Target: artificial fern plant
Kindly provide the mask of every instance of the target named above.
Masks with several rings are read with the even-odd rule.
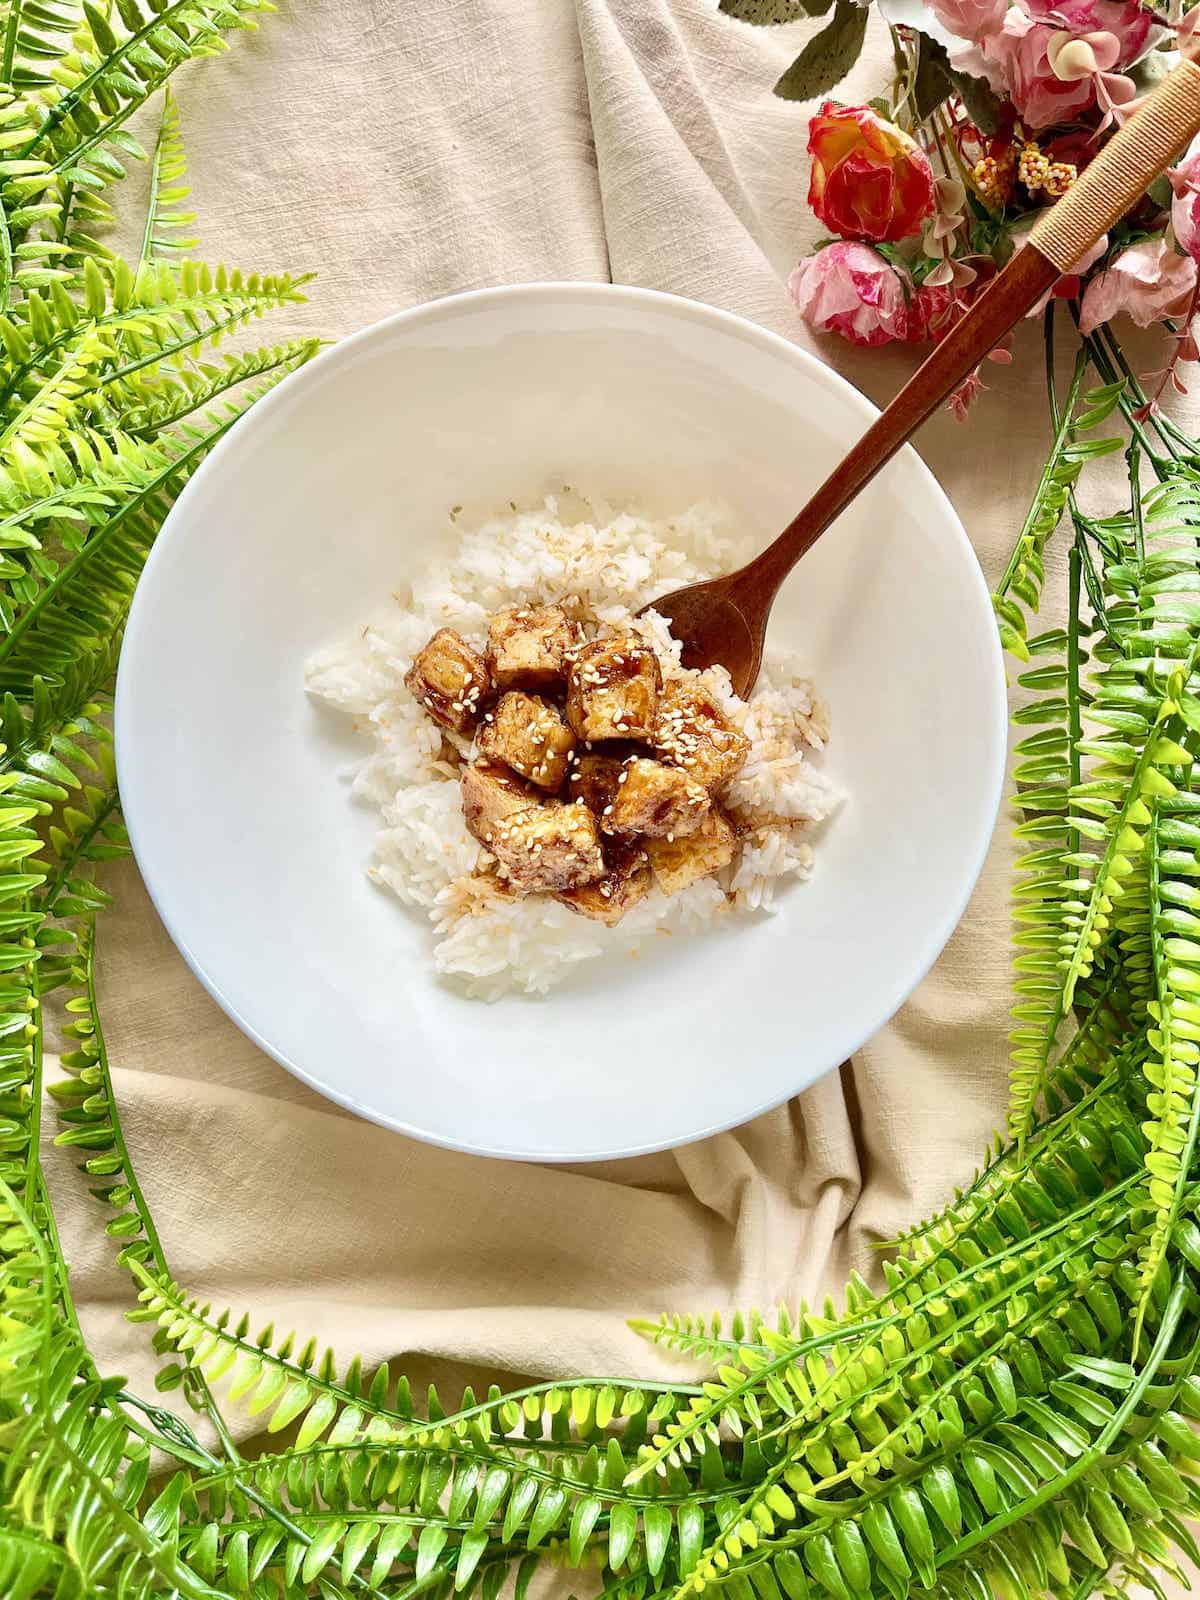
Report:
[[[1153,414],[1108,333],[1082,341],[1070,380],[1056,384],[1047,329],[1051,453],[995,600],[1019,685],[1013,1073],[1009,1130],[971,1187],[888,1252],[879,1292],[855,1278],[840,1307],[664,1320],[641,1330],[696,1363],[694,1386],[598,1378],[416,1403],[405,1379],[196,1302],[173,1280],[122,1133],[93,975],[104,861],[125,852],[106,700],[131,589],[173,494],[255,395],[312,354],[308,341],[213,360],[212,345],[259,314],[299,299],[299,280],[209,270],[192,262],[179,115],[165,97],[139,261],[115,260],[101,243],[108,185],[140,151],[126,123],[183,60],[217,50],[224,30],[253,25],[259,0],[10,1],[0,8],[0,972],[0,1593],[6,1596],[450,1596],[495,1600],[510,1577],[519,1600],[542,1562],[574,1571],[567,1584],[619,1600],[725,1592],[734,1600],[831,1600],[1120,1595],[1140,1585],[1157,1594],[1181,1554],[1193,1559],[1200,1438],[1200,1230],[1195,1222],[1200,1097],[1200,446]],[[132,1305],[163,1361],[153,1401],[96,1370],[78,1325],[39,1154],[47,1106],[99,1199]],[[1124,449],[1130,494],[1110,515],[1085,512],[1075,487],[1092,456]],[[1047,543],[1067,539],[1069,602],[1065,628],[1037,629]],[[65,1076],[42,1082],[45,997],[57,989],[68,1018]],[[266,1447],[243,1457],[226,1420],[236,1409],[260,1419]],[[206,1449],[187,1419],[194,1410],[211,1419],[219,1451]]]

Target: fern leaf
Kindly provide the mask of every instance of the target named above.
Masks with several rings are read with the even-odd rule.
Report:
[[[24,604],[16,608],[6,635],[0,638],[0,685],[23,698],[37,666],[64,675],[72,663],[104,650],[118,640],[134,587],[169,500],[212,447],[263,391],[259,389],[232,406],[208,428],[184,428],[174,455],[153,459],[151,474],[136,483],[136,490],[105,517],[76,551],[60,565],[46,560],[30,571],[15,594]],[[266,388],[283,375],[283,367],[266,380]]]
[[[149,198],[139,258],[139,269],[158,259],[187,253],[197,248],[198,238],[189,235],[196,214],[177,210],[191,193],[187,180],[187,165],[178,106],[168,86],[164,91],[162,112],[151,164]]]
[[[169,369],[156,372],[152,383],[140,392],[129,389],[127,398],[117,407],[125,430],[135,439],[150,441],[195,413],[204,410],[242,384],[273,377],[277,380],[311,359],[320,348],[320,340],[300,339],[237,356],[226,356],[221,364],[201,363],[175,371]],[[113,405],[113,387],[105,385],[104,404]]]
[[[1150,1010],[1154,1024],[1148,1038],[1156,1053],[1144,1068],[1150,1086],[1143,1129],[1148,1145],[1145,1161],[1152,1219],[1141,1248],[1139,1274],[1142,1293],[1135,1321],[1134,1346],[1136,1350],[1148,1297],[1165,1261],[1172,1234],[1180,1215],[1200,1123],[1200,1002],[1200,942],[1193,935],[1200,932],[1200,891],[1193,881],[1200,873],[1195,850],[1200,841],[1200,826],[1185,816],[1174,818],[1157,806],[1150,821],[1149,838],[1151,937],[1157,997]],[[1175,875],[1164,876],[1164,866]]]
[[[99,340],[86,336],[59,369],[45,380],[0,431],[0,462],[20,462],[31,453],[44,453],[66,430],[84,392],[100,354]]]

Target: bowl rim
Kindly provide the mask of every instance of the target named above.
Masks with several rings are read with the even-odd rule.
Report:
[[[167,514],[139,575],[122,640],[114,697],[114,751],[118,774],[137,771],[138,762],[129,754],[127,706],[143,617],[148,614],[146,578],[171,559],[173,534],[195,486],[217,476],[243,433],[333,366],[352,361],[357,350],[386,331],[513,301],[564,300],[582,303],[619,300],[723,331],[804,368],[838,391],[862,417],[864,429],[879,415],[879,408],[845,377],[808,350],[740,314],[666,291],[600,281],[547,280],[484,287],[444,295],[389,314],[342,338],[287,375],[231,426],[191,475]],[[224,994],[183,937],[166,890],[139,848],[137,785],[126,794],[122,785],[122,812],[134,859],[150,899],[171,941],[205,991],[251,1042],[314,1092],[374,1124],[440,1148],[493,1159],[558,1164],[621,1160],[682,1147],[747,1124],[821,1080],[834,1066],[780,1100],[774,1092],[731,1119],[723,1118],[667,1141],[659,1139],[598,1152],[509,1149],[452,1139],[379,1111],[314,1076],[272,1043]],[[989,800],[978,817],[971,861],[957,896],[930,930],[901,977],[858,1030],[844,1057],[847,1062],[891,1020],[929,974],[963,917],[987,859],[1003,795],[1008,736],[1007,683],[998,631],[988,634],[991,666]],[[911,443],[900,451],[916,463],[951,532],[967,552],[967,580],[991,616],[991,596],[977,554],[946,491]]]

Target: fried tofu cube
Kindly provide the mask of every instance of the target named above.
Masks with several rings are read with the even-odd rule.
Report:
[[[494,827],[488,847],[496,857],[500,874],[521,893],[544,891],[555,893],[577,888],[599,879],[606,871],[597,822],[586,806],[550,801],[514,813]]]
[[[734,778],[746,761],[751,743],[742,732],[731,724],[713,695],[701,684],[693,681],[671,685],[659,699],[653,743],[664,760],[681,769],[712,793]]]
[[[568,795],[573,800],[581,800],[598,817],[611,805],[617,794],[618,784],[624,765],[622,756],[599,751],[577,751],[568,776]]]
[[[518,691],[510,691],[502,696],[492,712],[487,714],[478,731],[477,744],[480,753],[489,761],[503,763],[544,790],[554,792],[561,787],[567,774],[568,760],[575,747],[575,737],[558,707],[547,700]]]
[[[645,897],[653,883],[647,852],[637,841],[608,839],[603,846],[606,869],[603,875],[591,883],[563,893],[557,897],[561,902],[582,915],[611,927],[619,923],[627,911]]]
[[[651,737],[662,679],[657,656],[632,634],[593,641],[574,653],[568,673],[567,717],[577,736],[587,741]]]
[[[516,813],[540,804],[538,794],[507,768],[475,762],[462,770],[460,782],[464,817],[469,831],[481,843],[490,850],[497,826]]]
[[[487,658],[495,685],[501,689],[543,689],[561,681],[566,675],[566,654],[578,641],[578,631],[561,607],[554,605],[528,605],[504,608],[490,619]]]
[[[651,759],[637,757],[625,763],[619,777],[616,795],[601,817],[601,826],[607,833],[638,834],[669,839],[692,834],[699,828],[710,809],[711,802],[707,790],[681,770]]]
[[[673,840],[647,838],[646,845],[656,885],[666,896],[675,895],[701,879],[721,870],[732,861],[736,843],[736,833],[726,818],[718,809],[712,809],[696,832]]]
[[[431,718],[440,725],[464,734],[475,726],[491,688],[490,676],[486,661],[453,629],[443,628],[437,631],[416,657],[403,681]]]

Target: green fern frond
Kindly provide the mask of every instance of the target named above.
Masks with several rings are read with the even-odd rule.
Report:
[[[180,64],[224,49],[224,33],[256,27],[258,16],[274,8],[265,0],[176,0],[148,5],[139,0],[92,4],[85,0],[66,48],[56,25],[40,38],[24,29],[11,8],[6,24],[16,37],[15,58],[36,55],[39,46],[53,61],[52,72],[37,71],[40,82],[32,130],[11,145],[0,162],[0,197],[9,211],[34,200],[52,213],[26,235],[32,251],[59,240],[68,251],[89,246],[74,230],[75,220],[93,221],[95,194],[125,174],[125,160],[145,154],[126,126],[133,114],[162,88]],[[56,21],[64,0],[23,0],[25,14]],[[26,88],[33,73],[24,68],[12,78]]]
[[[37,1555],[38,1543],[52,1542],[62,1555],[53,1569],[61,1593],[137,1595],[171,1593],[197,1600],[214,1600],[213,1592],[137,1512],[148,1479],[149,1450],[109,1401],[111,1390],[95,1379],[75,1325],[58,1317],[55,1301],[56,1276],[39,1230],[8,1184],[0,1180],[0,1299],[5,1327],[4,1360],[0,1365],[0,1421],[5,1443],[3,1466],[4,1509],[0,1524],[0,1557],[27,1585],[30,1568],[45,1570]]]
[[[40,816],[49,816],[57,805],[68,802],[84,781],[75,769],[76,737],[98,708],[97,695],[110,683],[115,667],[120,639],[113,639],[94,651],[81,653],[53,686],[38,675],[31,683],[28,704],[7,693],[0,701],[0,729],[5,743],[0,746],[0,774],[14,797],[32,804]]]
[[[1150,1086],[1143,1129],[1148,1145],[1145,1159],[1152,1218],[1141,1250],[1140,1275],[1144,1296],[1148,1296],[1165,1262],[1171,1237],[1179,1218],[1200,1124],[1200,944],[1200,920],[1193,912],[1200,904],[1200,892],[1192,881],[1200,875],[1200,828],[1195,821],[1155,806],[1149,829],[1150,924],[1157,997],[1150,1009],[1153,1022],[1148,1038],[1156,1054],[1143,1067]],[[1136,1350],[1143,1316],[1140,1305],[1133,1335]]]
[[[198,239],[189,232],[196,220],[195,214],[177,209],[192,193],[187,181],[187,162],[178,107],[169,87],[164,90],[163,107],[152,159],[148,204],[139,259],[139,268],[157,259],[187,254],[197,247]]]
[[[623,1428],[626,1439],[671,1413],[681,1397],[697,1395],[695,1386],[671,1384],[622,1385],[608,1378],[569,1384],[545,1383],[507,1396],[497,1392],[479,1404],[466,1395],[460,1408],[447,1414],[432,1390],[426,1417],[416,1417],[406,1380],[395,1380],[385,1363],[367,1382],[357,1357],[342,1370],[332,1350],[319,1351],[313,1340],[297,1352],[292,1334],[279,1339],[270,1323],[252,1338],[248,1315],[237,1319],[187,1298],[177,1284],[161,1281],[135,1264],[143,1310],[133,1314],[138,1321],[158,1321],[167,1343],[212,1382],[226,1381],[233,1398],[242,1398],[251,1416],[269,1413],[266,1432],[273,1433],[303,1417],[307,1443],[315,1442],[332,1427],[371,1428],[372,1437],[402,1442],[420,1450],[454,1451],[466,1440],[485,1446],[492,1441],[509,1441],[519,1427],[525,1428],[525,1446],[549,1427],[551,1442],[592,1441],[614,1425]]]
[[[1033,696],[1013,712],[1014,723],[1038,729],[1018,742],[1014,802],[1022,819],[1013,834],[1023,847],[1014,870],[1014,995],[1008,1128],[1019,1147],[1030,1133],[1049,1082],[1061,1032],[1074,996],[1061,977],[1061,946],[1072,919],[1071,888],[1080,849],[1079,829],[1070,814],[1070,797],[1081,777],[1082,697],[1080,678],[1090,630],[1081,613],[1081,589],[1093,568],[1080,527],[1074,487],[1086,460],[1121,447],[1119,439],[1084,439],[1080,437],[1109,418],[1122,398],[1125,384],[1113,381],[1090,393],[1081,408],[1078,399],[1089,362],[1086,349],[1080,349],[1066,401],[1060,408],[1055,394],[1052,309],[1045,318],[1048,392],[1056,430],[1050,456],[995,598],[1002,645],[1027,663],[1035,656],[1050,658],[1018,676],[1018,685]],[[1037,611],[1045,576],[1043,550],[1069,507],[1076,528],[1070,553],[1067,627],[1029,638],[1026,618]],[[1099,581],[1090,581],[1087,592],[1099,594]]]
[[[1050,652],[1052,662],[1020,675],[1017,683],[1038,695],[1013,715],[1023,725],[1039,725],[1038,731],[1017,743],[1014,805],[1023,817],[1013,834],[1023,847],[1015,865],[1013,893],[1014,957],[1009,1124],[1010,1135],[1021,1145],[1033,1126],[1050,1075],[1052,1058],[1069,1005],[1058,971],[1058,953],[1067,897],[1068,858],[1077,844],[1068,820],[1069,798],[1078,770],[1073,745],[1073,729],[1078,720],[1078,704],[1071,683],[1067,657],[1080,652],[1076,633],[1055,633],[1026,640],[1026,658]]]
[[[82,14],[78,0],[40,0],[36,5],[24,0],[7,0],[0,10],[3,44],[0,56],[0,85],[25,90],[44,90],[52,88],[53,80],[45,65],[64,55]]]
[[[173,437],[174,453],[143,458],[151,473],[133,478],[134,492],[87,530],[87,535],[61,562],[42,552],[12,587],[14,600],[6,634],[0,635],[0,688],[21,698],[37,668],[65,676],[75,661],[92,658],[118,642],[134,588],[170,500],[212,448],[265,390],[287,373],[280,367],[253,391],[225,407],[221,415],[206,427],[184,423]]]
[[[0,430],[0,466],[28,462],[30,454],[42,455],[59,440],[80,408],[81,399],[93,379],[94,369],[101,355],[101,342],[93,336],[85,336],[62,364],[55,370],[15,412]]]
[[[66,1075],[49,1086],[63,1128],[55,1143],[79,1151],[84,1172],[101,1186],[92,1192],[112,1211],[105,1232],[117,1243],[119,1264],[150,1261],[162,1272],[165,1263],[157,1235],[128,1156],[116,1108],[104,1036],[96,1003],[94,959],[94,910],[85,890],[76,883],[72,894],[69,879],[62,882],[53,898],[56,914],[88,918],[73,944],[73,996],[65,1005],[69,1020],[64,1030],[73,1047],[59,1058]]]
[[[70,358],[70,349],[86,338],[99,343],[104,369],[97,375],[100,388],[125,382],[157,363],[219,343],[226,335],[267,311],[302,302],[307,276],[243,274],[240,270],[215,269],[189,260],[176,269],[162,262],[152,263],[135,274],[120,260],[105,269],[89,258],[84,268],[82,306],[64,293],[33,292],[0,319],[0,331],[7,357],[0,386],[0,416],[6,417],[23,406],[32,392]]]
[[[914,1581],[925,1590],[949,1582],[971,1562],[996,1576],[996,1563],[1023,1589],[1059,1594],[1058,1584],[1073,1585],[1079,1575],[1061,1538],[1065,1530],[1083,1562],[1096,1562],[1099,1572],[1138,1547],[1121,1505],[1141,1508],[1173,1493],[1190,1498],[1186,1479],[1145,1442],[1157,1408],[1186,1396],[1195,1359],[1194,1324],[1184,1314],[1191,1291],[1181,1282],[1164,1306],[1148,1371],[1119,1377],[1122,1395],[1114,1401],[1105,1388],[1088,1387],[1093,1370],[1112,1382],[1103,1362],[1082,1358],[1049,1384],[1045,1399],[1024,1392],[1024,1372],[996,1392],[1005,1399],[1001,1418],[987,1433],[969,1424],[931,1439],[927,1466],[910,1460],[894,1478],[867,1479],[859,1496],[827,1503],[806,1492],[797,1497],[810,1514],[794,1531],[742,1524],[723,1532],[725,1565],[712,1566],[708,1551],[679,1593],[706,1587],[732,1588],[767,1564],[786,1595],[815,1591],[832,1595],[905,1594]],[[1183,1359],[1167,1393],[1156,1393],[1150,1413],[1141,1413],[1154,1373],[1161,1371],[1169,1353]],[[1182,1442],[1186,1424],[1167,1423],[1166,1435]],[[1031,1540],[1041,1521],[1053,1536],[1040,1544]],[[1153,1473],[1157,1486],[1152,1493],[1144,1473]]]
[[[647,1340],[701,1363],[712,1364],[727,1362],[748,1345],[765,1351],[762,1335],[769,1322],[759,1311],[753,1309],[747,1314],[735,1310],[730,1316],[727,1336],[723,1331],[723,1320],[719,1312],[706,1316],[690,1314],[664,1313],[655,1321],[638,1318],[630,1319],[629,1326]],[[791,1335],[797,1323],[803,1324],[809,1309],[802,1303],[795,1314],[782,1304],[776,1309],[773,1331],[786,1338]]]
[[[1025,662],[1029,659],[1027,617],[1038,610],[1045,578],[1044,549],[1061,522],[1072,489],[1087,458],[1121,447],[1119,440],[1081,441],[1079,436],[1111,417],[1124,385],[1114,383],[1091,391],[1080,408],[1082,385],[1088,369],[1087,354],[1081,350],[1046,463],[1008,563],[992,596],[1002,647]]]
[[[178,370],[167,368],[156,370],[150,382],[137,388],[131,381],[117,411],[127,432],[136,439],[148,441],[170,430],[188,417],[206,409],[242,385],[269,378],[277,381],[312,358],[322,346],[317,339],[297,339],[237,356],[226,355],[221,363],[198,362]],[[104,401],[107,408],[113,405],[113,387],[105,386]],[[257,385],[251,392],[258,398],[268,385]]]

